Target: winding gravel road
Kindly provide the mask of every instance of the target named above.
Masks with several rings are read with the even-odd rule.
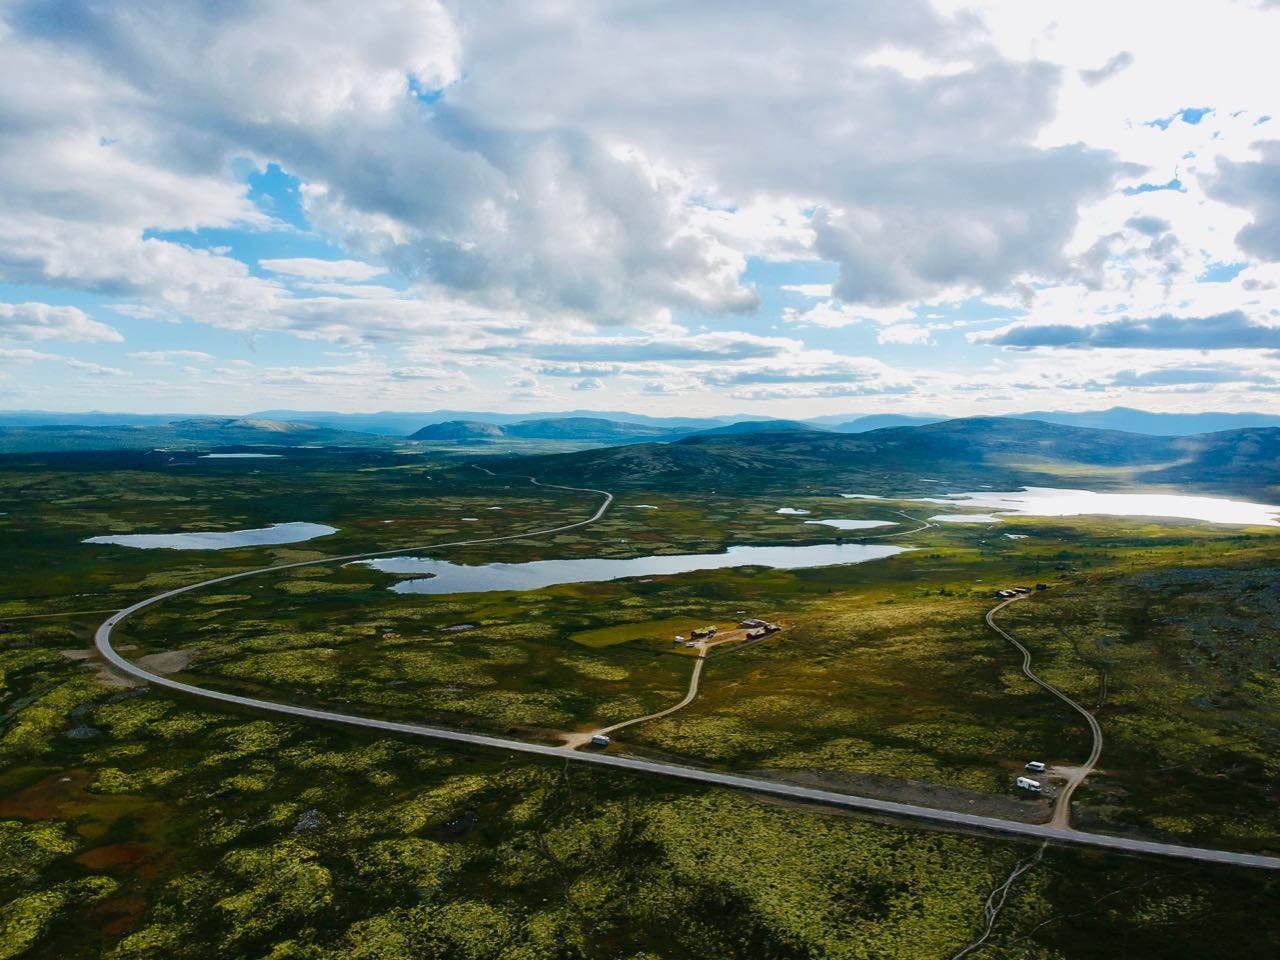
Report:
[[[1072,769],[1065,786],[1056,797],[1051,825],[1057,827],[1070,828],[1070,803],[1075,791],[1096,766],[1103,748],[1103,733],[1100,725],[1092,713],[1064,692],[1039,676],[1032,670],[1032,654],[1028,648],[994,622],[995,615],[1005,607],[1030,595],[1023,594],[1004,601],[988,611],[984,620],[997,633],[1017,648],[1023,655],[1022,671],[1027,677],[1080,714],[1089,725],[1092,735],[1092,746],[1090,754],[1083,765]]]
[[[489,749],[585,763],[632,773],[639,773],[779,797],[786,800],[873,813],[958,829],[1169,858],[1280,870],[1280,857],[1192,847],[1077,831],[1049,825],[1030,824],[828,791],[703,769],[624,756],[578,752],[564,748],[416,724],[394,722],[235,695],[176,681],[144,669],[122,657],[111,645],[112,630],[135,613],[176,596],[221,583],[282,570],[457,546],[498,542],[568,531],[600,520],[613,501],[613,494],[602,490],[557,486],[554,488],[601,495],[605,499],[590,518],[544,530],[282,564],[214,578],[157,594],[116,612],[97,628],[94,642],[100,654],[119,671],[155,686],[209,701],[295,718]]]

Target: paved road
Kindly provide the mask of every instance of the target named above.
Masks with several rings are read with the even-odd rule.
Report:
[[[1004,601],[987,612],[985,619],[989,626],[1018,649],[1023,654],[1022,672],[1030,679],[1083,716],[1091,729],[1093,741],[1090,755],[1082,766],[1074,768],[1069,775],[1065,786],[1056,798],[1051,826],[1070,828],[1070,804],[1074,792],[1095,767],[1103,747],[1103,734],[1099,723],[1091,712],[1058,688],[1039,677],[1032,669],[1032,655],[1028,648],[994,622],[995,615],[1006,606],[1025,598],[1028,594],[1023,594]]]
[[[624,756],[571,751],[557,747],[429,726],[388,721],[239,696],[183,683],[145,670],[121,656],[111,645],[111,630],[136,612],[173,597],[212,585],[273,571],[460,545],[503,541],[568,530],[599,520],[614,499],[607,491],[559,487],[563,489],[600,494],[606,499],[591,518],[542,531],[285,564],[223,576],[161,593],[118,611],[101,624],[94,635],[99,653],[118,670],[155,686],[210,701],[296,718],[559,760],[568,759],[597,766],[779,797],[787,800],[874,813],[967,830],[1171,858],[1280,870],[1280,857],[1192,847],[1083,832],[1046,825],[1029,824],[823,790],[732,774]]]

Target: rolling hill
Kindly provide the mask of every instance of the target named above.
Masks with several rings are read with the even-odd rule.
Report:
[[[754,420],[752,421],[741,421],[688,434],[689,437],[699,437],[780,432],[806,432],[829,433],[829,429],[806,422],[787,420],[770,420],[762,421]]]
[[[570,483],[640,487],[659,485],[688,489],[810,490],[874,493],[937,493],[940,481],[949,490],[1032,485],[1112,489],[1140,484],[1169,484],[1222,492],[1280,493],[1280,428],[1264,428],[1180,437],[1161,437],[1005,418],[970,418],[851,434],[821,433],[814,431],[770,431],[692,436],[669,444],[640,444],[520,460],[520,470]]]
[[[669,428],[596,418],[578,417],[564,417],[533,420],[503,425],[478,420],[458,420],[424,426],[411,435],[410,439],[422,441],[448,441],[482,443],[506,439],[574,441],[601,444],[633,443],[644,440],[666,440],[684,436],[687,431],[673,431]]]

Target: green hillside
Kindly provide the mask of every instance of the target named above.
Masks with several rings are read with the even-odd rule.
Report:
[[[685,489],[750,490],[845,489],[871,493],[927,492],[940,480],[952,487],[1004,488],[1017,485],[1080,486],[1101,489],[1143,484],[1171,484],[1208,490],[1261,493],[1280,482],[1280,429],[1264,428],[1185,437],[1159,437],[1003,418],[971,418],[910,427],[889,428],[855,435],[793,431],[692,436],[670,444],[643,444],[521,460],[520,470],[563,480],[636,487],[663,484]]]

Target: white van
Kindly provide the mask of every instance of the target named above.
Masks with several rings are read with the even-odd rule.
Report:
[[[1025,764],[1025,770],[1040,773],[1046,771],[1046,764],[1038,761],[1032,761]]]
[[[1042,785],[1037,781],[1029,778],[1020,776],[1016,781],[1016,785],[1018,788],[1032,792],[1042,792]]]

